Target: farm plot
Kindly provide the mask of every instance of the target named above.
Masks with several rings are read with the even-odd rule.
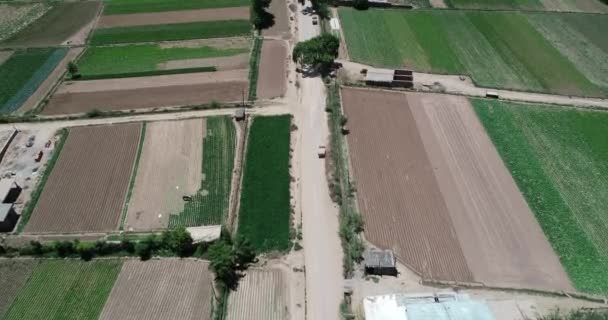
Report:
[[[183,23],[156,25],[151,25],[97,29],[93,34],[90,40],[91,45],[101,45],[126,43],[149,42],[163,41],[230,37],[245,36],[249,35],[251,31],[251,27],[248,20],[225,20],[223,21],[210,21]]]
[[[0,262],[0,318],[2,318],[27,281],[38,263],[38,260],[29,259],[25,260],[11,259]]]
[[[0,113],[9,113],[20,107],[38,88],[66,55],[67,49],[27,49],[14,52],[0,67]]]
[[[286,90],[287,64],[287,48],[285,42],[277,40],[265,40],[262,45],[257,86],[257,96],[264,99],[267,99],[284,96]]]
[[[128,207],[125,230],[134,231],[161,229],[167,227],[171,213],[175,214],[182,211],[184,206],[183,195],[194,194],[197,190],[200,179],[201,181],[202,143],[205,130],[205,119],[194,119],[193,120],[153,122],[146,125],[145,137],[140,161],[136,175],[133,193]]]
[[[213,101],[228,102],[241,101],[243,94],[247,95],[247,70],[228,70],[224,71],[131,78],[125,79],[114,79],[66,82],[60,87],[43,110],[42,114],[49,115],[83,113],[93,110],[107,111],[112,110],[131,110],[141,108],[171,107],[207,104]]]
[[[46,260],[38,264],[33,271],[30,278],[10,307],[3,318],[7,320],[14,319],[96,319],[99,315],[113,286],[121,267],[122,262],[117,260],[104,260],[89,262],[70,260]]]
[[[25,231],[31,233],[58,233],[96,231],[111,231],[118,227],[138,147],[142,124],[123,124],[92,127],[79,127],[71,129],[57,161],[46,183]]]
[[[288,304],[288,291],[285,277],[282,271],[278,269],[271,268],[267,269],[249,269],[244,278],[240,280],[238,288],[235,292],[231,293],[228,300],[227,313],[226,320],[245,320],[254,319],[277,320],[289,319]]]
[[[154,13],[116,14],[118,15],[101,16],[96,28],[124,27],[129,26],[135,26],[159,24],[168,24],[192,22],[226,20],[245,20],[249,18],[249,6],[242,7],[192,10],[170,11]]]
[[[146,44],[104,47],[90,47],[77,63],[83,79],[120,77],[125,75],[137,76],[144,73],[151,73],[158,70],[165,70],[202,67],[217,68],[214,58],[229,57],[248,53],[247,42],[243,42],[245,46],[225,49],[212,46],[180,46],[164,47],[158,44]]]
[[[526,14],[513,12],[461,11],[433,11],[373,10],[364,12],[342,7],[339,13],[345,32],[349,55],[353,60],[374,65],[393,67],[405,66],[419,71],[454,74],[469,74],[479,86],[583,96],[605,96],[605,89],[595,84],[580,71],[578,66],[566,57],[529,22]],[[569,42],[568,46],[573,46],[578,44]]]
[[[473,100],[473,104],[480,119],[529,204],[546,235],[560,258],[574,285],[578,290],[604,294],[608,293],[608,276],[605,271],[608,267],[608,242],[605,235],[608,230],[608,218],[605,211],[608,206],[608,167],[606,163],[608,156],[608,142],[605,138],[605,133],[608,128],[608,114],[604,112],[582,111],[575,109],[479,100]]]
[[[180,226],[188,227],[193,226],[223,224],[227,216],[231,189],[231,181],[234,164],[236,137],[236,131],[231,117],[214,117],[206,119],[206,130],[202,144],[202,176],[200,172],[196,175],[199,179],[197,183],[198,189],[186,194],[191,196],[191,201],[184,204],[183,209],[179,214],[172,214],[169,221],[169,227],[173,228]]]
[[[510,9],[525,10],[537,10],[560,11],[577,12],[575,11],[586,12],[593,12],[602,13],[608,11],[608,6],[601,3],[601,0],[578,0],[574,1],[570,0],[444,0],[449,8],[470,9],[499,9],[506,10]]]
[[[40,47],[61,45],[64,42],[84,28],[94,19],[101,8],[101,1],[84,1],[80,2],[60,2],[53,4],[52,9],[27,27],[17,33],[2,44],[3,46],[12,47]]]
[[[255,117],[251,126],[247,144],[238,222],[238,233],[250,240],[255,249],[262,253],[275,250],[287,250],[290,245],[289,237],[290,227],[290,172],[289,174],[291,116],[259,117]]]
[[[208,268],[208,263],[198,260],[163,259],[143,262],[133,260],[124,262],[122,269],[99,318],[104,319],[201,319],[206,320],[211,319],[213,292],[212,286],[213,277]]]
[[[247,6],[251,3],[247,0],[166,0],[106,0],[106,4],[104,12],[105,15],[126,14],[145,12],[158,12],[182,10],[204,9],[211,8],[236,7]]]
[[[263,36],[269,36],[286,38],[290,38],[289,18],[289,14],[287,6],[287,1],[271,1],[268,11],[274,15],[274,24],[270,28],[263,30]]]
[[[51,7],[48,3],[0,3],[0,41],[5,40],[29,25],[32,22],[44,15]]]
[[[569,279],[532,213],[477,118],[467,99],[443,95],[394,93],[355,89],[343,89],[344,106],[352,128],[357,128],[348,137],[359,194],[359,203],[365,219],[366,237],[373,243],[385,248],[394,248],[399,259],[424,276],[446,280],[462,280],[464,273],[431,273],[437,262],[453,266],[451,259],[462,264],[462,270],[469,270],[469,281],[480,282],[491,286],[561,290],[573,290]],[[403,143],[404,136],[412,137],[412,142]],[[434,206],[437,212],[430,213],[424,211]],[[400,147],[392,149],[391,141]]]

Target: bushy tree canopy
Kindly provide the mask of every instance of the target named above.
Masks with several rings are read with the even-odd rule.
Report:
[[[272,0],[252,0],[251,18],[251,22],[255,27],[255,28],[259,30],[271,27],[274,23],[274,15],[266,10],[269,6]]]
[[[321,35],[306,41],[300,42],[295,46],[292,55],[294,62],[304,65],[321,68],[321,70],[328,70],[331,66],[338,55],[339,45],[339,39],[335,36],[331,34],[323,34]]]

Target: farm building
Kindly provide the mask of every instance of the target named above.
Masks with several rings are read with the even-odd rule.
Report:
[[[393,294],[387,295],[366,297],[363,302],[363,306],[366,320],[425,320],[429,319],[440,320],[446,319],[455,320],[493,320],[495,318],[489,306],[483,301],[477,301],[470,299],[468,295],[464,294],[458,294],[451,292],[431,294]]]
[[[18,216],[14,209],[12,204],[1,203],[0,206],[0,232],[11,232],[18,220]]]
[[[1,203],[14,203],[20,194],[23,189],[16,183],[14,179],[2,179],[0,182],[0,197]]]
[[[384,275],[388,275],[397,276],[396,260],[392,251],[390,250],[386,250],[370,249],[366,251],[363,254],[365,270],[366,274]]]
[[[213,225],[209,226],[191,227],[185,228],[192,238],[194,243],[211,242],[216,240],[220,238],[221,232],[221,225]]]
[[[236,121],[241,121],[246,119],[246,113],[244,108],[241,108],[237,110],[236,109],[234,117]]]
[[[366,85],[375,86],[394,87],[413,88],[413,72],[408,70],[404,70],[380,69],[369,69],[366,74],[365,81]]]
[[[18,132],[17,130],[7,130],[0,132],[0,162],[1,162],[8,149],[8,148]]]

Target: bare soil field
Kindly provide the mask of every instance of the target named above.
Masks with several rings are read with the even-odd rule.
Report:
[[[125,229],[131,231],[154,230],[165,228],[168,226],[170,214],[179,214],[185,205],[181,196],[195,194],[202,179],[202,165],[203,139],[206,131],[205,126],[206,120],[201,118],[179,121],[166,121],[147,123],[143,148],[133,191],[128,208]]]
[[[12,47],[51,46],[59,45],[78,32],[95,18],[102,6],[102,1],[84,1],[82,2],[61,2],[54,5],[47,13],[3,43],[3,46]]]
[[[209,270],[207,262],[198,260],[165,259],[142,262],[134,260],[125,262],[101,314],[100,319],[114,320],[119,319],[141,320],[156,319],[196,319],[207,320],[211,319],[213,292],[212,286],[213,276]]]
[[[365,222],[365,237],[372,243],[382,248],[394,250],[398,259],[426,278],[444,280],[473,281],[473,276],[468,266],[451,220],[446,203],[443,199],[410,108],[401,93],[389,93],[352,89],[343,89],[342,94],[343,106],[348,117],[351,133],[347,136],[358,194],[359,206]]]
[[[261,51],[261,58],[259,68],[259,77],[257,91],[258,97],[266,99],[284,96],[286,90],[287,72],[287,47],[285,41],[275,40],[264,40]]]
[[[199,48],[203,46],[207,46],[220,49],[241,48],[249,48],[251,45],[251,39],[246,37],[235,37],[231,38],[222,38],[202,39],[198,39],[178,41],[174,41],[162,42],[158,44],[162,49],[173,48]]]
[[[38,260],[32,259],[23,260],[15,259],[8,259],[0,262],[0,317],[2,317],[21,290],[21,289],[27,281],[36,265],[38,264]]]
[[[574,290],[557,257],[516,185],[466,98],[446,95],[387,92],[345,88],[342,92],[351,129],[358,127],[348,136],[359,194],[360,206],[366,220],[366,237],[373,243],[385,248],[390,246],[374,241],[377,223],[397,224],[402,233],[410,234],[407,220],[401,225],[397,219],[386,219],[384,211],[392,211],[394,216],[402,211],[407,216],[418,211],[411,202],[421,202],[408,194],[415,194],[421,190],[405,190],[406,195],[394,196],[397,185],[383,186],[382,181],[389,179],[412,181],[417,177],[413,171],[422,171],[435,181],[440,193],[434,193],[435,203],[444,205],[449,220],[440,223],[447,223],[471,273],[473,281],[491,286],[544,289],[549,290]],[[421,140],[421,149],[408,149],[409,145],[401,140],[410,140],[412,135]],[[368,204],[371,195],[380,194],[371,201],[391,204],[384,207],[373,207]],[[444,244],[425,240],[426,246],[434,252]],[[410,158],[425,156],[427,163],[415,164]],[[374,145],[370,138],[360,138],[361,135],[379,136]],[[359,162],[360,153],[375,161]],[[412,265],[400,252],[395,252],[405,264]],[[376,183],[378,188],[370,192],[367,183]],[[392,149],[380,147],[392,142],[398,147]],[[408,112],[412,116],[406,120],[401,114]],[[425,275],[413,265],[415,271]],[[430,229],[426,233],[437,232]],[[442,259],[438,256],[430,259]]]
[[[247,271],[245,277],[240,280],[237,290],[229,295],[226,320],[245,320],[254,319],[277,320],[289,319],[289,310],[288,305],[289,297],[288,288],[285,277],[282,270],[276,268],[258,269],[251,269]]]
[[[249,64],[249,54],[245,53],[232,56],[212,58],[199,58],[193,59],[171,60],[157,65],[157,69],[162,70],[168,70],[184,68],[205,67],[214,67],[218,70],[235,70],[248,68]]]
[[[8,60],[13,53],[13,51],[8,50],[6,51],[0,51],[0,65],[4,63],[7,59]]]
[[[287,5],[287,0],[279,0],[275,1],[271,1],[270,5],[269,10],[274,16],[274,25],[267,29],[263,31],[263,36],[280,37],[287,40],[291,36],[289,26],[289,17]]]
[[[249,19],[249,7],[245,6],[243,7],[221,8],[209,9],[171,11],[148,13],[124,14],[102,16],[99,21],[97,28],[105,28],[162,24],[168,24],[183,23],[205,21],[232,20]]]
[[[118,226],[138,147],[142,125],[138,123],[89,127],[78,127],[70,129],[69,135],[33,212],[30,220],[25,229],[26,233],[58,233],[108,231],[115,230]]]

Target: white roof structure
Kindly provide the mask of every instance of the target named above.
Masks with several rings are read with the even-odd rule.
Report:
[[[388,69],[368,69],[366,76],[366,81],[383,82],[392,82],[393,80],[394,74],[394,70]]]
[[[331,30],[335,30],[336,31],[340,30],[340,23],[338,19],[336,18],[331,18],[330,20],[330,24]]]
[[[193,227],[186,228],[193,240],[193,243],[210,242],[219,239],[221,234],[221,225],[215,225],[211,226],[207,226]]]

